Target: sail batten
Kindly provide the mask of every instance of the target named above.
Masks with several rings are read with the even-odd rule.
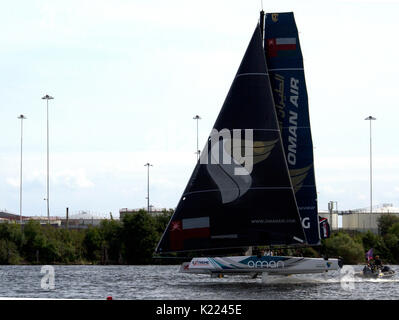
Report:
[[[294,245],[306,238],[302,225],[286,161],[269,78],[259,25],[257,25],[247,49],[210,135],[174,213],[156,249],[158,253],[185,251],[210,250],[221,248],[238,248],[261,245]]]
[[[245,76],[267,76],[270,74],[266,73],[240,73],[242,74],[238,74],[237,73],[236,78],[238,77]]]

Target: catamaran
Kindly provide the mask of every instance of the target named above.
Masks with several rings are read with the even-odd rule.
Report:
[[[198,256],[182,264],[179,271],[186,273],[209,274],[213,276],[244,274],[255,276],[263,273],[283,275],[309,273],[321,273],[342,267],[341,259],[264,255],[243,255],[246,249],[259,246],[297,248],[305,246],[320,246],[322,238],[328,234],[328,224],[326,219],[319,220],[313,158],[313,149],[302,55],[293,12],[266,14],[262,13],[223,105],[199,159],[175,210],[156,248],[156,253],[162,255],[173,252],[196,252]]]

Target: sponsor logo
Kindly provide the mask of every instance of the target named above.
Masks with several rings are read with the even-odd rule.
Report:
[[[288,147],[287,160],[290,165],[295,166],[296,164],[297,137],[298,115],[297,111],[289,110],[289,128]],[[291,77],[290,82],[290,101],[293,106],[298,110],[299,90],[299,80]]]
[[[298,221],[294,219],[255,219],[250,221],[252,222],[250,223],[255,224],[275,224],[286,223],[284,224],[291,223],[295,223]]]
[[[332,264],[331,262],[327,262],[326,264],[327,268],[330,268]]]
[[[190,263],[194,266],[209,265],[209,261],[207,260],[195,260]]]
[[[258,260],[260,261],[248,261],[247,265],[251,268],[273,268],[271,269],[278,268],[284,268],[284,262],[282,261],[264,261]]]
[[[273,22],[277,22],[278,20],[278,13],[272,13],[272,20]]]
[[[276,73],[274,76],[276,83],[278,83],[273,90],[275,92],[274,97],[277,114],[278,117],[280,130],[282,130],[283,126],[283,121],[286,115],[285,109],[286,105],[285,96],[285,85],[285,78],[281,75]]]
[[[267,141],[253,141],[253,129],[232,129],[234,130],[225,129],[219,130],[213,129],[200,158],[200,164],[205,164],[209,174],[220,190],[222,203],[228,203],[233,201],[244,195],[249,189],[252,183],[251,173],[254,165],[268,158],[277,143],[279,139]],[[245,132],[245,136],[241,137],[243,132]]]
[[[308,217],[304,218],[302,220],[302,227],[306,229],[309,229],[310,227],[310,218]]]
[[[295,193],[301,189],[304,181],[308,174],[310,169],[312,166],[312,164],[308,166],[303,168],[289,170],[292,183],[294,190]],[[315,208],[311,209],[312,210]]]

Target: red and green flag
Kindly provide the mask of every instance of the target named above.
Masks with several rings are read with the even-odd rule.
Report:
[[[287,56],[294,55],[296,52],[296,38],[269,38],[271,39],[267,39],[267,53],[269,57],[274,57]]]

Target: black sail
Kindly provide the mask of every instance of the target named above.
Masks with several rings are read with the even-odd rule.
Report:
[[[266,58],[278,119],[280,126],[284,149],[300,215],[309,245],[320,245],[319,221],[317,201],[312,138],[309,113],[308,98],[305,79],[303,60],[294,14],[290,12],[282,13],[267,13],[265,20],[265,36],[264,43]]]
[[[301,223],[284,153],[263,49],[259,24],[255,30],[246,52],[205,147],[174,213],[156,249],[157,253],[205,250],[265,245],[286,245],[306,243],[306,238]]]

